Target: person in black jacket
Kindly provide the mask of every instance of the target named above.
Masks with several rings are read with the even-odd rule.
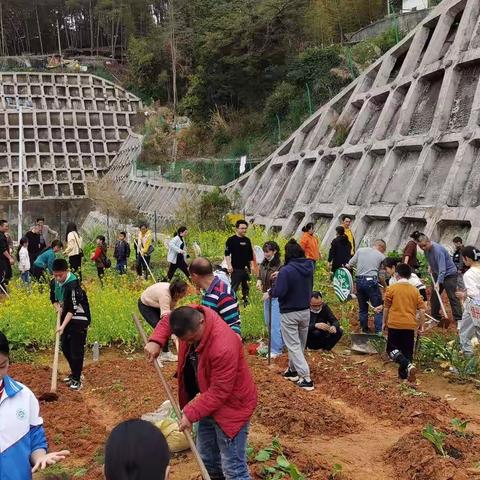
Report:
[[[342,336],[343,332],[337,319],[327,304],[324,303],[322,295],[319,291],[313,291],[310,303],[310,322],[307,340],[307,348],[315,350],[321,349],[330,350],[336,345]]]
[[[43,249],[41,241],[40,229],[38,225],[34,225],[25,235],[28,241],[28,250],[30,263],[32,267],[36,259],[39,255]]]
[[[115,244],[114,255],[113,255],[117,262],[116,266],[116,270],[121,274],[125,274],[127,270],[127,261],[130,256],[130,246],[126,239],[126,232],[120,232],[117,240]]]
[[[328,259],[329,264],[332,275],[338,269],[342,267],[348,263],[351,257],[351,253],[352,247],[348,238],[345,234],[345,230],[343,226],[336,226],[336,236],[331,243]]]
[[[53,263],[53,278],[50,284],[50,299],[56,310],[60,315],[60,327],[58,331],[61,336],[61,345],[62,351],[71,369],[71,374],[63,380],[68,384],[72,390],[78,390],[82,387],[81,376],[83,368],[84,354],[88,328],[91,321],[90,307],[86,293],[81,287],[79,280],[73,273],[68,271],[68,262],[64,259],[56,259]]]

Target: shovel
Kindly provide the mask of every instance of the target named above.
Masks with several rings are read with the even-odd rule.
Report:
[[[445,308],[441,295],[438,288],[437,287],[433,276],[431,272],[430,274],[431,280],[432,281],[432,285],[436,293],[437,297],[438,298],[442,314],[442,316],[446,319],[448,319],[448,315]]]
[[[42,394],[39,398],[40,401],[51,402],[58,400],[58,394],[56,393],[57,387],[58,362],[59,358],[59,354],[60,332],[59,334],[61,312],[58,312],[57,315],[56,330],[55,339],[54,356],[52,370],[52,375],[50,392]]]

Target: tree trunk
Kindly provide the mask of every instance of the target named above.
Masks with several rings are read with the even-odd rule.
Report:
[[[2,50],[2,55],[5,56],[8,54],[5,42],[4,28],[3,17],[3,2],[0,1],[0,26],[1,30]]]
[[[119,33],[119,31],[121,20],[122,6],[122,2],[120,2],[120,7],[117,22],[114,39],[113,38],[112,54],[112,58],[115,58],[116,54],[116,46]]]
[[[36,1],[35,4],[35,10],[37,27],[40,45],[41,55],[45,54],[44,53],[42,37],[41,29],[39,20],[38,11],[38,1]]]
[[[26,43],[26,47],[29,54],[33,53],[31,51],[30,36],[28,27],[28,23],[26,17],[24,19],[25,29]]]
[[[93,13],[92,4],[92,0],[90,0],[89,3],[89,8],[90,28],[90,52],[91,56],[93,56],[94,48],[94,31],[93,33],[94,25]]]
[[[97,23],[97,27],[96,44],[96,54],[98,58],[99,52],[99,46],[100,28],[100,22],[98,18]]]

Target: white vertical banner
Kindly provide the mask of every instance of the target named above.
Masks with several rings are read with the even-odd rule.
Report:
[[[241,157],[240,162],[239,169],[239,173],[242,174],[245,172],[246,168],[247,156],[245,155]]]

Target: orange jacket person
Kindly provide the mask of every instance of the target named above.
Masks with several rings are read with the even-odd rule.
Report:
[[[317,261],[321,258],[319,248],[319,242],[318,238],[314,233],[314,223],[308,223],[302,228],[303,234],[299,243],[303,249],[305,253],[306,258],[313,259],[311,260]]]

